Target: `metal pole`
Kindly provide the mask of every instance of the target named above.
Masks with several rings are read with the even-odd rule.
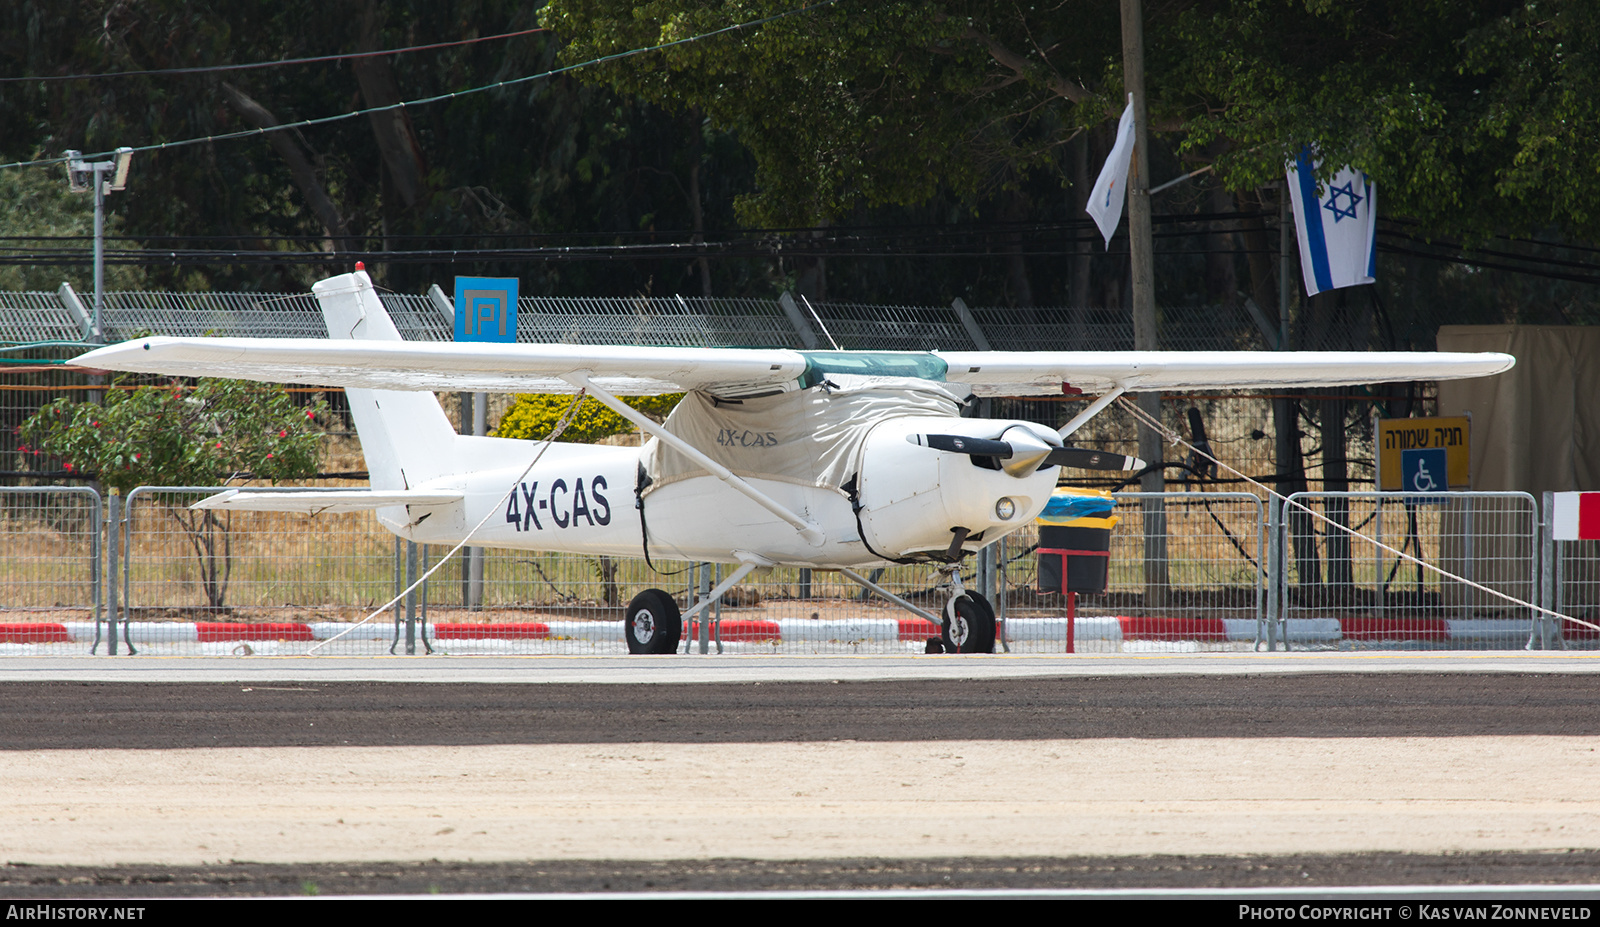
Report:
[[[136,653],[131,641],[130,621],[131,607],[130,582],[131,566],[131,503],[140,490],[136,488],[127,495],[122,508],[120,525],[112,526],[117,530],[121,549],[121,587],[123,608],[122,617],[123,642],[130,656]]]
[[[1544,609],[1556,610],[1554,590],[1555,558],[1555,544],[1553,536],[1553,492],[1544,492],[1543,497],[1543,516],[1542,521],[1539,565],[1540,573],[1540,586],[1539,603]],[[1539,643],[1537,649],[1550,650],[1549,616],[1541,614],[1537,618],[1536,631],[1530,634],[1528,649],[1534,649],[1535,637]]]
[[[1462,576],[1469,581],[1476,581],[1475,561],[1474,500],[1469,494],[1462,501],[1464,539]],[[1463,585],[1462,590],[1464,597],[1462,619],[1471,619],[1473,612],[1473,597],[1477,594],[1471,587]]]
[[[468,573],[466,607],[475,611],[483,608],[485,572],[485,551],[483,547],[473,546],[467,548],[467,569]],[[488,394],[484,392],[474,392],[472,396],[472,433],[476,436],[485,436],[487,432]]]
[[[716,604],[701,612],[699,619],[698,648],[701,655],[709,654],[710,628],[714,610],[720,605],[720,599]],[[702,598],[709,596],[709,592],[716,582],[720,582],[720,564],[704,564],[702,571],[702,581],[703,591]]]
[[[702,624],[702,652],[705,652],[707,638],[709,637],[711,625],[715,624],[717,651],[718,655],[724,652],[721,637],[721,627],[723,602],[726,594],[718,597],[706,614],[711,620]],[[719,584],[723,581],[720,572],[721,564],[716,564],[715,569],[715,577]]]
[[[109,524],[107,538],[107,584],[106,597],[107,603],[108,655],[118,654],[117,623],[119,608],[118,583],[120,573],[118,560],[120,551],[120,510],[122,498],[119,494],[112,494],[107,498]]]
[[[405,606],[406,618],[405,627],[406,655],[414,655],[416,651],[416,628],[418,597],[417,590],[411,588],[418,574],[418,546],[415,541],[406,540],[405,580],[407,592],[405,596]]]
[[[429,655],[433,653],[428,633],[428,624],[429,580],[424,579],[419,588],[420,639],[425,653]],[[428,546],[423,544],[419,546],[419,574],[424,576],[428,573],[429,561]]]
[[[996,562],[994,573],[996,588],[996,595],[994,605],[999,632],[1006,650],[1009,654],[1009,633],[1006,615],[1009,592],[1006,569],[1007,563],[1007,540],[1003,536],[994,546]]]
[[[1266,637],[1269,652],[1277,650],[1279,623],[1282,619],[1278,587],[1283,580],[1283,541],[1281,501],[1274,495],[1268,501],[1268,527],[1267,588]]]
[[[103,292],[104,232],[104,201],[107,182],[102,175],[111,167],[109,163],[95,163],[93,171],[94,195],[94,281],[93,328],[96,333],[104,331],[102,321]]]
[[[1277,350],[1284,351],[1289,350],[1290,339],[1291,261],[1291,230],[1293,226],[1289,191],[1285,187],[1280,204],[1280,251],[1279,286],[1279,340]]]
[[[104,563],[105,554],[103,541],[104,515],[99,494],[95,492],[93,511],[93,532],[91,538],[91,583],[93,590],[93,611],[95,627],[95,641],[91,648],[91,655],[97,651],[104,617],[104,606],[105,578]]]
[[[393,574],[393,594],[398,597],[405,587],[403,583],[403,571],[402,540],[397,534],[393,540],[393,554],[392,558]],[[400,639],[400,628],[402,616],[402,602],[397,598],[393,607],[395,634],[389,653],[394,654]]]
[[[707,599],[713,585],[711,573],[712,564],[708,563],[701,563],[699,574],[699,587],[696,604]],[[709,651],[709,612],[702,611],[700,617],[700,628],[703,633],[699,635],[699,653],[706,655]],[[692,632],[693,628],[687,629]]]
[[[1159,349],[1155,305],[1151,207],[1149,184],[1148,130],[1141,0],[1120,0],[1125,85],[1134,109],[1134,152],[1128,180],[1128,207],[1134,341],[1136,350],[1151,351]],[[1167,528],[1163,501],[1159,498],[1143,500],[1145,605],[1164,605],[1169,589],[1167,553]],[[1161,460],[1163,450],[1160,434],[1141,422],[1138,427],[1140,457],[1154,464]],[[1141,492],[1164,493],[1164,472],[1159,466],[1141,478]],[[1142,411],[1159,420],[1161,415],[1160,393],[1141,393],[1137,402]]]
[[[1263,635],[1267,605],[1266,598],[1269,588],[1270,565],[1266,534],[1267,528],[1267,514],[1258,500],[1255,510],[1257,566],[1257,575],[1255,579],[1255,590],[1256,594],[1255,613],[1257,628],[1253,649],[1258,649]]]
[[[1387,613],[1385,598],[1386,587],[1384,569],[1384,552],[1382,546],[1384,542],[1383,519],[1383,499],[1381,495],[1375,500],[1375,534],[1377,543],[1374,547],[1375,571],[1375,617],[1382,619]]]

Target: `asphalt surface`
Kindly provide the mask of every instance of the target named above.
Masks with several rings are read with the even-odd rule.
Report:
[[[1032,889],[1273,888],[1296,892],[1335,886],[1595,885],[1600,882],[1600,851],[1556,853],[1470,853],[1439,855],[1384,853],[1341,855],[876,859],[793,860],[549,861],[525,863],[449,863],[443,862],[276,865],[243,862],[201,867],[78,867],[6,865],[0,868],[0,899],[83,898],[255,897],[426,894],[796,891],[918,889]]]
[[[655,685],[382,683],[378,682],[113,683],[48,681],[0,683],[0,751],[347,745],[366,746],[660,742],[909,741],[1065,738],[1583,736],[1600,735],[1600,712],[1593,711],[1600,682],[1588,674],[1424,673],[1203,676],[1199,675]],[[1288,889],[1351,885],[1600,884],[1600,850],[1581,848],[1558,853],[1504,853],[897,859],[460,862],[267,864],[234,861],[208,866],[0,866],[0,897],[15,899],[405,893],[724,891],[785,889],[1266,887]]]
[[[641,685],[248,682],[183,684],[58,682],[0,683],[0,750],[312,746],[383,746],[659,742],[666,743],[868,741],[1022,740],[1074,738],[1327,737],[1522,735],[1592,736],[1600,733],[1600,681],[1589,675],[1426,674],[1033,678],[1002,680]]]

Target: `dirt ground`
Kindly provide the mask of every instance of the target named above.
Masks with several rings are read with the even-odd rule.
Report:
[[[3,829],[6,860],[58,865],[157,863],[191,866],[238,859],[269,863],[559,859],[790,858],[1354,853],[1377,851],[1423,853],[1600,848],[1600,758],[1594,738],[1316,738],[664,744],[561,744],[425,747],[304,747],[10,752],[0,758],[9,803]]]
[[[1093,887],[1600,882],[1600,741],[1588,675],[1093,678],[897,683],[643,686],[525,685],[8,683],[0,687],[0,774],[8,799],[0,824],[0,893],[21,897],[399,892],[898,887]]]

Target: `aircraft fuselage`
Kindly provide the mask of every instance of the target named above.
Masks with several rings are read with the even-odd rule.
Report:
[[[641,448],[551,443],[531,470],[526,468],[541,446],[538,442],[490,438],[457,437],[457,472],[411,488],[461,491],[466,497],[456,504],[393,506],[377,510],[380,523],[404,538],[432,544],[455,544],[482,521],[472,540],[476,546],[625,557],[640,556],[647,524],[652,558],[735,563],[747,551],[773,563],[806,566],[867,566],[919,553],[947,551],[958,527],[968,529],[962,549],[973,551],[1031,522],[1047,501],[1059,469],[1054,467],[1021,477],[981,466],[967,455],[941,452],[909,443],[906,435],[931,431],[995,439],[1011,428],[1040,428],[1027,422],[903,416],[877,425],[861,452],[856,501],[838,489],[751,477],[750,484],[818,526],[825,538],[815,546],[742,493],[713,476],[696,476],[652,489],[635,505]],[[1010,499],[1009,518],[996,513],[999,500]]]

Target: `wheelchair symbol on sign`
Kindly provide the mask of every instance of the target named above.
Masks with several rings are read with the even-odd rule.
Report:
[[[1427,467],[1426,461],[1419,461],[1417,471],[1413,478],[1413,490],[1421,492],[1432,492],[1438,488],[1432,476]]]
[[[1402,486],[1406,492],[1432,494],[1434,499],[1422,504],[1433,504],[1444,501],[1447,497],[1442,494],[1449,490],[1448,477],[1448,459],[1446,451],[1441,448],[1409,449],[1401,451]]]

